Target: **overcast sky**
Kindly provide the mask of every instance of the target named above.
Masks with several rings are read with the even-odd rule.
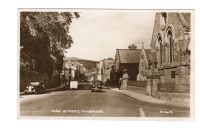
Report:
[[[149,48],[152,35],[155,16],[155,12],[139,11],[115,11],[97,11],[91,10],[93,11],[85,11],[80,13],[80,19],[74,19],[70,27],[70,35],[72,36],[74,43],[71,48],[67,50],[66,56],[71,57],[71,56],[80,58],[84,59],[99,60],[110,57],[114,58],[115,53],[117,48],[128,48],[128,44],[129,45],[133,43],[137,44],[140,49],[141,43],[144,42],[145,48]]]

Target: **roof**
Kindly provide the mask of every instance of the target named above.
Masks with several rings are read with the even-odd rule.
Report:
[[[104,59],[103,62],[104,63],[104,67],[107,67],[113,65],[114,61],[114,59],[110,58],[106,59]]]
[[[141,49],[117,49],[117,54],[119,55],[120,63],[139,63],[141,53]]]
[[[183,26],[187,28],[190,28],[190,25],[191,21],[190,23],[191,17],[191,13],[178,13],[178,15],[180,19]]]

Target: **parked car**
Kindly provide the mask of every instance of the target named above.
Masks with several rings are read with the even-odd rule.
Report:
[[[79,81],[78,84],[78,89],[81,89],[88,90],[92,88],[92,86],[91,82],[90,82],[86,80],[81,80],[83,81]]]
[[[96,80],[97,81],[93,81],[92,86],[92,92],[97,91],[102,91],[102,81]]]
[[[45,93],[46,89],[43,81],[38,81],[40,82],[30,82],[26,87],[24,93],[26,94],[35,93],[33,94]]]

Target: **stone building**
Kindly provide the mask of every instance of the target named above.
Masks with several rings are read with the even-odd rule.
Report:
[[[97,63],[96,64],[96,80],[102,81],[101,71],[100,66],[100,62],[99,62]]]
[[[139,63],[141,51],[141,49],[137,49],[133,48],[135,49],[116,49],[115,62],[114,61],[115,67],[115,69],[118,70],[122,71],[126,69],[128,73],[129,76],[129,80],[135,80],[135,81],[137,80],[137,76],[139,72]]]
[[[64,74],[63,72],[64,76],[64,79],[68,81],[71,80],[69,81],[77,80],[81,80],[85,77],[86,69],[78,60],[73,58],[65,57],[64,59],[63,66]]]
[[[103,84],[104,83],[105,83],[110,80],[110,72],[113,65],[114,59],[112,58],[106,58],[108,59],[103,59],[100,63],[100,71]]]
[[[146,72],[146,71],[148,68],[149,63],[150,61],[149,62],[150,58],[151,50],[149,49],[144,49],[144,47],[142,44],[141,54],[140,52],[139,67],[139,72],[137,76],[137,81],[147,81]]]
[[[146,88],[151,87],[151,94],[156,95],[160,92],[180,93],[180,92],[184,93],[188,93],[190,90],[190,46],[191,18],[191,13],[183,13],[177,12],[179,13],[171,12],[160,12],[156,13],[152,38],[151,43],[151,56],[150,69],[147,71],[149,80],[152,84]]]

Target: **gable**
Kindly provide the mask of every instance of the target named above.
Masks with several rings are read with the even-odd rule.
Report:
[[[139,63],[141,51],[141,49],[118,49],[118,54],[120,61],[120,63]]]
[[[156,44],[158,33],[161,33],[162,34],[167,30],[168,26],[172,27],[172,28],[174,31],[174,38],[178,38],[183,34],[185,30],[184,27],[187,28],[191,27],[190,26],[190,22],[191,18],[190,19],[191,13],[182,13],[168,12],[166,13],[167,15],[165,26],[165,28],[163,28],[161,24],[164,24],[160,21],[162,21],[162,17],[161,12],[157,12],[159,13],[156,13],[154,25],[152,37],[151,44],[150,43],[151,48],[155,49],[156,45],[155,47]]]
[[[161,14],[160,13],[156,13],[154,24],[152,37],[150,46],[153,48],[155,48],[156,41],[157,39],[157,35],[159,32],[161,28],[160,23],[160,18]]]

